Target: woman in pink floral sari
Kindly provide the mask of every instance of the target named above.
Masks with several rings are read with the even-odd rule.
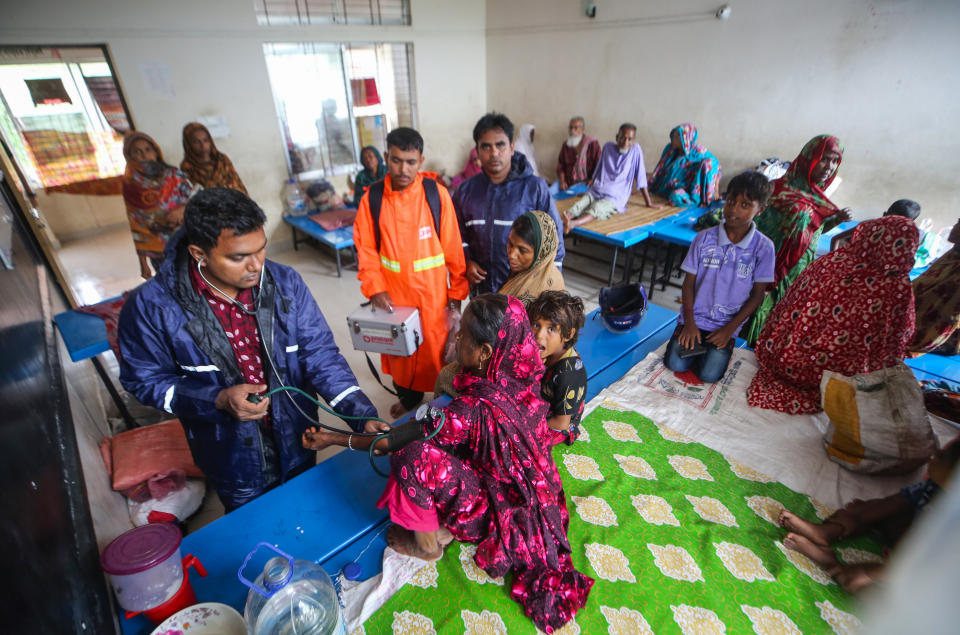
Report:
[[[391,457],[391,477],[379,505],[388,507],[394,524],[387,541],[398,551],[437,560],[451,534],[456,540],[478,544],[475,563],[493,578],[513,572],[511,597],[520,603],[539,629],[549,633],[567,623],[584,604],[594,580],[573,569],[567,535],[569,520],[561,481],[548,446],[543,441],[547,434],[547,404],[540,399],[540,378],[544,370],[522,302],[507,296],[488,294],[472,299],[463,316],[457,351],[462,370],[453,383],[460,395],[445,408],[446,420],[440,432],[429,441],[412,443]]]

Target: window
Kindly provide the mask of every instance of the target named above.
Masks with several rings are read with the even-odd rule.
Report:
[[[410,13],[409,0],[254,0],[257,24],[267,26],[334,24],[401,25],[410,25]]]
[[[118,176],[124,172],[125,162],[122,153],[123,133],[131,129],[131,125],[104,49],[100,47],[71,47],[53,48],[0,46],[0,134],[31,187],[46,188]]]
[[[414,126],[415,102],[412,89],[412,45],[400,43],[358,44],[306,43],[264,44],[267,66],[287,154],[290,174],[305,178],[350,173],[359,169],[359,148],[370,144],[384,151],[387,131],[398,126]]]

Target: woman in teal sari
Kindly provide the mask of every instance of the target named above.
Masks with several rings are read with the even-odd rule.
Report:
[[[850,210],[846,208],[841,210],[827,198],[825,191],[836,177],[844,149],[839,139],[828,135],[820,135],[808,141],[785,175],[774,182],[774,192],[767,207],[756,219],[757,228],[772,240],[776,249],[775,280],[773,288],[741,332],[741,336],[752,346],[756,341],[771,311],[804,269],[813,261],[821,233],[850,218]]]
[[[663,196],[669,200],[670,205],[678,207],[705,206],[719,198],[719,183],[722,173],[718,159],[702,145],[697,144],[698,132],[696,127],[689,123],[684,123],[671,130],[670,136],[671,142],[665,146],[660,159],[652,174],[650,182],[650,192]]]
[[[358,207],[361,199],[368,188],[374,183],[384,178],[387,173],[387,168],[379,151],[374,146],[366,146],[362,148],[360,155],[361,162],[365,168],[357,174],[354,180],[354,194],[353,205]]]

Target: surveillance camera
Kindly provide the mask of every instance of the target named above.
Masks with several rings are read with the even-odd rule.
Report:
[[[715,14],[716,18],[723,20],[728,19],[732,12],[732,8],[728,5],[724,5],[718,9]]]
[[[582,0],[582,8],[585,15],[589,18],[596,18],[596,5],[594,1],[588,0]]]

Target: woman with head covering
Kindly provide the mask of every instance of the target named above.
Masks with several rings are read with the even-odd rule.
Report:
[[[472,147],[470,151],[467,161],[462,171],[453,177],[450,184],[450,188],[451,192],[458,187],[461,183],[474,176],[482,171],[481,164],[477,152],[476,147]]]
[[[183,128],[182,141],[184,152],[184,158],[180,165],[180,169],[184,172],[193,183],[207,188],[214,187],[222,187],[235,189],[247,194],[245,187],[228,156],[224,154],[217,149],[207,128],[199,123],[189,123]]]
[[[922,353],[931,352],[944,355],[960,355],[960,221],[958,221],[947,238],[955,247],[932,263],[927,270],[912,283],[915,297],[917,329],[910,347],[911,352]]]
[[[563,487],[549,448],[543,440],[547,435],[547,404],[540,399],[540,378],[544,369],[523,305],[517,299],[488,293],[471,300],[464,314],[456,350],[462,369],[454,383],[461,395],[444,408],[443,426],[437,421],[423,423],[423,435],[437,433],[428,440],[413,442],[391,456],[391,476],[378,504],[388,508],[394,525],[387,534],[387,542],[398,552],[429,560],[438,560],[450,539],[476,544],[475,563],[493,578],[513,573],[511,597],[520,603],[539,629],[549,633],[567,623],[585,603],[593,580],[574,569],[567,533],[569,522]],[[332,443],[360,448],[371,441],[340,434],[309,431],[303,438],[308,447],[324,447]]]
[[[821,233],[850,218],[850,210],[839,208],[827,198],[825,191],[836,177],[844,149],[838,138],[827,135],[820,135],[807,142],[784,176],[774,182],[774,192],[767,207],[755,220],[758,229],[773,241],[776,253],[774,286],[754,315],[746,324],[740,335],[752,345],[756,342],[772,309],[785,295],[789,287],[814,259]]]
[[[919,241],[919,231],[910,219],[891,216],[860,223],[848,244],[821,258],[806,268],[771,314],[755,348],[758,370],[748,389],[748,405],[794,414],[813,413],[821,410],[820,383],[823,371],[829,370],[849,376],[881,370],[903,360],[913,335],[915,321],[913,291],[908,277]]]
[[[564,282],[561,274],[554,264],[559,241],[555,223],[549,215],[541,211],[528,211],[514,221],[507,241],[507,252],[511,275],[498,292],[502,294],[518,298],[525,306],[546,290],[565,290]]]
[[[515,143],[515,151],[523,154],[526,158],[535,176],[539,176],[538,166],[536,156],[536,152],[534,146],[535,126],[528,123],[520,126]]]
[[[698,136],[697,128],[688,122],[671,129],[670,143],[665,146],[659,161],[652,174],[650,184],[650,191],[669,199],[670,205],[678,207],[704,206],[719,198],[719,183],[722,173],[718,159],[703,146],[696,143]]]
[[[544,212],[535,210],[526,212],[514,221],[507,242],[507,252],[511,275],[497,293],[518,298],[525,307],[543,292],[550,290],[562,291],[566,289],[562,275],[555,264],[558,241],[556,223]],[[437,394],[446,394],[452,397],[458,396],[453,381],[461,369],[457,361],[444,365],[437,378],[434,389]]]
[[[157,268],[163,260],[163,254],[167,241],[182,224],[184,207],[195,188],[183,172],[165,163],[159,147],[153,139],[144,133],[132,132],[125,138],[123,152],[127,162],[123,183],[123,195],[129,222],[140,264],[142,277],[147,280],[153,276],[148,260]]]
[[[353,205],[358,207],[363,196],[367,189],[374,183],[384,178],[387,173],[387,168],[379,151],[373,146],[365,146],[361,151],[360,156],[361,164],[365,167],[356,176],[354,180],[354,192]]]

